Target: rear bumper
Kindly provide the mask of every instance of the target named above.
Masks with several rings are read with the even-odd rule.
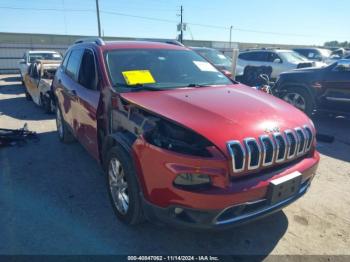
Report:
[[[225,229],[229,228],[264,217],[278,211],[292,203],[304,195],[308,191],[313,177],[303,182],[298,192],[294,195],[282,201],[272,205],[268,205],[268,200],[264,198],[253,202],[247,202],[236,205],[220,210],[212,210],[208,211],[204,210],[191,209],[180,206],[171,206],[166,208],[162,208],[152,204],[144,200],[144,210],[147,217],[150,221],[157,220],[171,225],[201,229]]]

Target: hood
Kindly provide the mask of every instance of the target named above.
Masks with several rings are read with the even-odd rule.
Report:
[[[277,128],[282,132],[287,129],[307,124],[311,127],[313,127],[311,120],[302,112],[285,102],[272,96],[243,85],[237,84],[238,85],[205,87],[199,88],[185,88],[160,91],[149,91],[133,93],[125,93],[121,94],[122,98],[140,107],[171,120],[196,132],[215,144],[223,153],[227,155],[226,145],[227,141],[234,140],[238,140],[242,141],[244,138],[251,137],[257,138],[261,135],[272,132]]]
[[[308,73],[306,74],[312,73],[323,72],[321,71],[325,68],[321,67],[306,67],[308,68],[304,68],[296,69],[286,72],[280,74],[280,76],[284,75],[297,74],[303,74]]]

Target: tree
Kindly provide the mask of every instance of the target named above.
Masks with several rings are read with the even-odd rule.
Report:
[[[326,47],[337,47],[350,48],[350,42],[346,41],[342,42],[339,42],[335,40],[333,41],[325,42],[324,45]]]

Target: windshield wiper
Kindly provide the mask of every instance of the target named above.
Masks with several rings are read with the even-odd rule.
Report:
[[[210,84],[200,83],[202,84],[195,83],[191,83],[186,86],[187,87],[197,87],[195,88],[200,87],[208,87],[216,85],[214,84]]]
[[[115,83],[115,87],[121,87],[129,89],[127,90],[133,92],[137,91],[141,91],[145,90],[150,91],[160,91],[165,89],[149,86],[142,84],[138,84],[130,86],[130,85],[125,84],[121,83],[117,83],[116,85]]]

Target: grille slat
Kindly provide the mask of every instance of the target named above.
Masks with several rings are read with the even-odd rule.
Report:
[[[244,140],[247,151],[248,159],[248,170],[251,170],[256,169],[259,167],[260,163],[261,151],[260,146],[257,141],[253,138],[248,138]]]
[[[285,138],[280,133],[276,133],[275,135],[274,133],[274,138],[276,145],[277,148],[276,153],[276,163],[279,163],[285,160],[287,149],[287,144]]]
[[[229,142],[228,143],[228,149],[232,158],[232,164],[234,172],[239,172],[244,170],[245,164],[245,155],[246,157],[245,151],[239,141],[231,141]]]
[[[262,164],[263,166],[267,166],[272,165],[274,160],[275,154],[275,146],[273,142],[268,135],[262,135],[264,136],[260,136],[260,143],[261,141],[263,155],[262,160]]]
[[[297,140],[295,135],[292,130],[287,130],[283,133],[285,133],[287,144],[288,142],[288,147],[287,158],[290,159],[295,157],[297,146]]]
[[[306,142],[305,135],[301,128],[295,128],[295,130],[297,137],[298,141],[297,156],[298,156],[304,153],[305,151]]]
[[[306,126],[294,128],[293,130],[286,130],[282,133],[275,133],[271,136],[267,135],[261,135],[258,140],[254,138],[248,138],[244,139],[242,144],[239,140],[230,141],[227,143],[227,147],[232,159],[232,164],[234,173],[242,172],[245,170],[252,170],[272,165],[275,163],[282,163],[296,158],[308,152],[311,148],[314,137],[311,127]]]

